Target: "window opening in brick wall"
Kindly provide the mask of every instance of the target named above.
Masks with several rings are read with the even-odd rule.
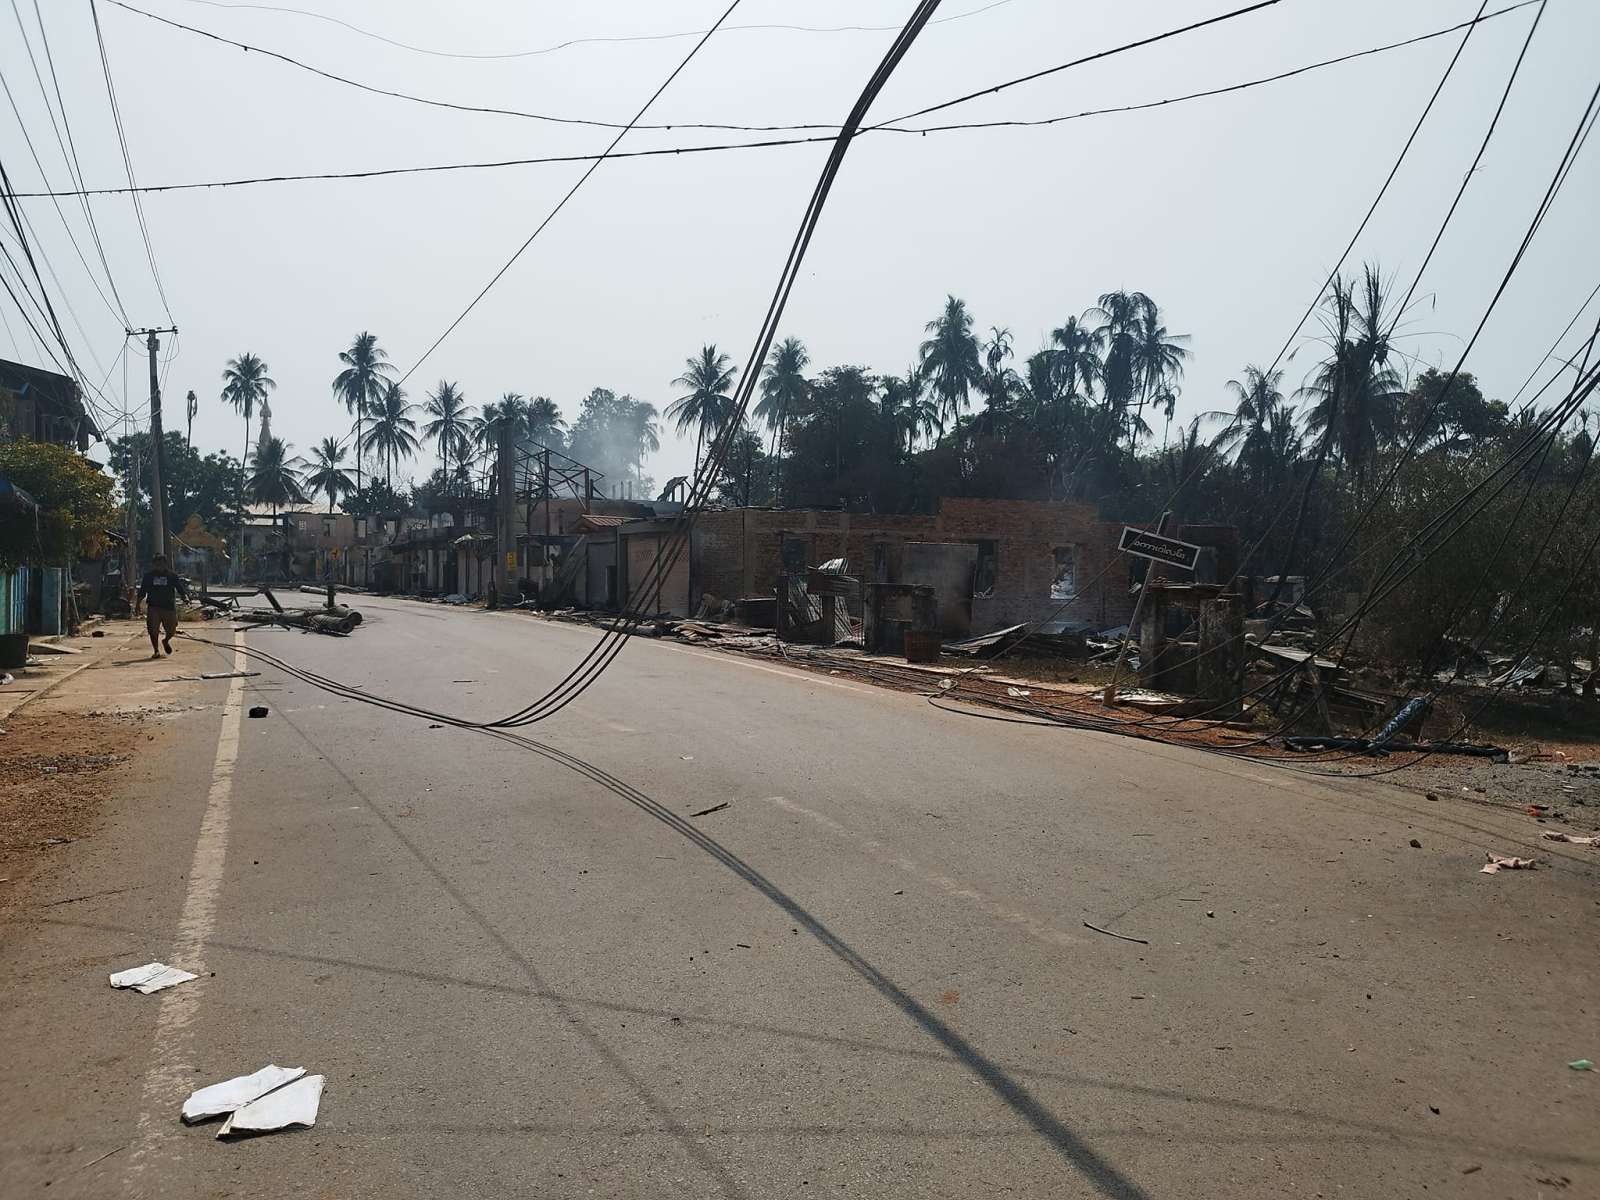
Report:
[[[973,578],[973,597],[993,597],[998,575],[998,542],[994,540],[977,540],[978,551]]]
[[[1054,572],[1050,588],[1050,599],[1056,601],[1069,601],[1076,596],[1076,558],[1075,547],[1058,547],[1053,550]]]
[[[805,538],[787,534],[783,534],[780,546],[780,559],[784,573],[792,574],[803,574],[807,566],[807,546]]]

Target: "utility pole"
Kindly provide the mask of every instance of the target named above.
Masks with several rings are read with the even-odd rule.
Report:
[[[125,554],[125,565],[122,583],[125,590],[134,586],[133,582],[138,576],[137,539],[137,514],[136,503],[141,475],[139,450],[137,442],[130,440],[130,456],[127,486],[127,504],[126,525],[127,547]]]
[[[164,447],[159,374],[158,369],[159,335],[165,333],[177,335],[176,327],[161,329],[127,330],[128,336],[145,336],[149,360],[150,406],[150,423],[153,452],[151,467],[152,517],[153,553],[170,556],[170,549],[164,486]]]
[[[543,451],[541,464],[542,480],[541,484],[544,504],[544,530],[545,540],[542,548],[541,583],[541,593],[552,582],[555,573],[550,561],[551,549],[551,503],[552,497],[550,477],[550,451],[547,446]]]
[[[501,570],[498,586],[500,594],[509,597],[515,597],[513,574],[516,563],[516,546],[514,516],[516,499],[515,480],[516,455],[515,450],[516,433],[508,420],[499,435],[495,468],[496,480],[496,556]]]

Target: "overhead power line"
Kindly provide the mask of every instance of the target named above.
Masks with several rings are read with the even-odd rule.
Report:
[[[403,375],[396,385],[403,384],[461,323],[515,263],[594,173],[638,121],[643,117],[677,77],[682,73],[719,27],[737,8],[742,0],[733,0],[722,16],[699,40],[635,113],[634,120],[616,134],[604,153],[598,156],[507,260]]]
[[[1089,109],[1044,118],[996,120],[911,127],[878,124],[858,132],[920,134],[1004,128],[1050,126],[1101,116],[1139,112],[1243,91],[1304,75],[1312,71],[1427,42],[1541,2],[1537,0],[1524,0],[1464,22],[1405,39],[1302,65],[1286,71],[1222,86],[1138,103]],[[340,181],[593,161],[598,154],[570,154],[350,171],[296,173],[138,187],[141,194],[175,191],[218,189],[293,182]],[[605,155],[610,159],[666,157],[826,143],[833,141],[833,134],[616,152]],[[18,199],[127,194],[129,187],[99,189],[19,192]]]
[[[39,0],[34,0],[34,12],[58,110],[61,118],[61,129],[55,129],[56,140],[68,168],[69,175],[81,190],[84,186],[84,177],[62,92]],[[99,261],[125,327],[130,323],[107,258],[98,225],[88,200],[85,196],[80,201],[84,217],[96,249]],[[47,95],[45,101],[47,113],[51,113],[52,129],[56,126]],[[37,62],[34,62],[34,74],[38,78]],[[19,29],[23,21],[17,12]],[[29,59],[34,61],[30,46]],[[13,0],[13,8],[15,13],[17,3]],[[41,93],[44,84],[40,79]]]
[[[481,61],[508,60],[547,55],[570,48],[587,45],[648,43],[702,36],[709,31],[703,29],[653,34],[579,37],[535,49],[494,53],[449,52],[408,43],[361,27],[328,14],[283,6],[243,3],[222,3],[217,0],[188,0],[216,9],[274,12],[316,19],[344,28],[359,35],[408,51],[433,57]],[[817,34],[899,31],[899,25],[852,25],[818,26],[778,23],[751,23],[721,26],[719,33],[767,31],[781,31]],[[929,27],[968,19],[1010,4],[1014,0],[993,0],[980,7],[930,20]]]
[[[58,201],[54,205],[63,229],[90,281],[114,318],[126,326],[128,320],[108,264],[88,199],[84,193],[78,199],[111,291],[109,298],[87,260]],[[20,38],[25,49],[70,180],[79,190],[85,187],[81,171],[75,171],[76,158],[56,121],[49,94],[38,66],[20,9],[13,0],[12,9],[18,25]],[[48,189],[49,176],[31,136],[19,105],[4,77],[0,75],[0,87],[4,92],[41,179]],[[55,77],[53,60],[49,60],[53,82]],[[48,59],[49,47],[45,38],[45,48]],[[59,103],[60,93],[58,86],[55,91]],[[63,105],[62,116],[65,124],[65,111]],[[42,19],[39,28],[43,36]]]
[[[633,130],[696,130],[750,132],[816,131],[837,132],[838,126],[830,124],[782,124],[760,125],[709,122],[682,122],[667,124],[625,123],[588,118],[577,118],[491,106],[465,104],[384,88],[319,68],[282,53],[232,39],[154,14],[121,0],[105,0],[114,6],[157,22],[243,51],[258,53],[324,79],[374,94],[426,106],[462,112],[513,117],[555,124]],[[1258,0],[1250,5],[1101,51],[919,110],[914,114],[879,124],[886,126],[916,116],[943,110],[971,99],[994,94],[1079,66],[1248,15],[1279,4],[1283,0]]]
[[[90,11],[101,65],[114,124],[129,185],[129,191],[155,287],[169,322],[175,324],[160,274],[139,193],[123,120],[117,98],[95,0],[90,0]]]

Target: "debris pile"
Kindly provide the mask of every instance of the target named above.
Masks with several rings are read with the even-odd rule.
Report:
[[[362,621],[362,613],[346,606],[339,606],[333,609],[320,608],[286,609],[248,609],[235,614],[235,619],[246,627],[278,626],[334,636],[348,636]]]

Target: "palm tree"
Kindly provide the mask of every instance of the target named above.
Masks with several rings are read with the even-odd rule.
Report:
[[[192,448],[192,423],[198,411],[198,400],[195,393],[191,388],[186,395],[186,433],[185,442],[187,447]]]
[[[939,317],[924,327],[930,337],[922,343],[919,352],[919,366],[942,410],[954,424],[969,401],[971,389],[983,381],[978,341],[972,332],[973,319],[963,301],[948,294],[945,306]]]
[[[1099,355],[1099,340],[1094,331],[1081,324],[1077,317],[1069,317],[1064,325],[1051,332],[1052,365],[1059,397],[1066,400],[1088,399],[1092,397],[1094,386],[1102,377],[1102,365]]]
[[[471,417],[472,409],[455,383],[441,380],[436,390],[428,395],[425,412],[434,419],[423,425],[422,438],[435,442],[440,454],[443,476],[448,491],[450,459],[453,453],[459,463],[469,446],[472,424]]]
[[[642,482],[642,462],[646,453],[657,453],[660,448],[660,426],[657,420],[658,413],[655,405],[624,395],[618,403],[627,406],[622,419],[635,451],[635,477]]]
[[[803,373],[810,362],[809,353],[801,340],[794,337],[787,337],[770,350],[760,381],[761,397],[753,409],[753,416],[777,434],[778,451],[781,456],[788,421],[803,411],[809,385]]]
[[[528,402],[518,393],[505,393],[498,402],[485,403],[480,415],[473,423],[473,442],[486,461],[493,461],[497,454],[502,434],[509,433],[513,445],[525,437],[528,429]]]
[[[686,359],[686,371],[672,381],[673,385],[690,389],[689,393],[670,404],[666,410],[667,418],[675,421],[677,431],[682,435],[692,428],[696,431],[695,474],[698,478],[703,443],[708,433],[714,440],[727,426],[732,415],[733,401],[729,394],[736,372],[728,355],[719,352],[714,344],[706,344],[698,356]]]
[[[344,403],[348,412],[356,417],[356,465],[357,491],[361,488],[363,458],[365,450],[363,423],[369,411],[382,402],[388,382],[387,377],[393,370],[386,353],[378,346],[376,335],[364,331],[356,336],[349,349],[339,353],[338,357],[344,367],[335,378],[332,385],[335,397]]]
[[[1365,266],[1362,298],[1356,297],[1355,282],[1334,275],[1324,305],[1323,323],[1331,354],[1317,369],[1311,383],[1300,391],[1315,401],[1306,419],[1307,430],[1319,434],[1283,562],[1268,605],[1276,606],[1282,592],[1287,564],[1294,563],[1312,492],[1330,452],[1338,448],[1340,468],[1350,467],[1356,475],[1358,501],[1364,496],[1365,472],[1380,440],[1391,436],[1397,427],[1403,394],[1398,374],[1389,364],[1391,324],[1384,310],[1388,298],[1378,268]]]
[[[559,448],[565,445],[565,421],[561,415],[559,407],[552,399],[540,396],[527,402],[525,413],[526,436],[529,440],[551,448]]]
[[[1221,410],[1203,414],[1210,421],[1225,420],[1226,424],[1212,439],[1211,446],[1223,455],[1232,455],[1249,480],[1261,486],[1273,473],[1273,446],[1274,426],[1285,406],[1285,398],[1280,388],[1283,372],[1278,370],[1268,372],[1255,365],[1245,367],[1244,380],[1229,380],[1225,385],[1235,400],[1233,412]]]
[[[355,489],[350,473],[343,467],[346,451],[337,439],[325,436],[312,453],[307,472],[301,482],[311,494],[323,493],[327,495],[330,515],[334,510],[337,501]]]
[[[385,483],[392,491],[392,472],[400,457],[410,458],[417,450],[420,444],[415,434],[416,423],[409,415],[416,407],[406,401],[404,391],[397,382],[389,382],[378,404],[368,409],[372,424],[370,444],[385,467]]]
[[[1157,305],[1146,296],[1139,317],[1134,354],[1139,380],[1139,416],[1146,403],[1158,402],[1158,406],[1166,410],[1169,425],[1176,400],[1175,384],[1182,378],[1184,365],[1191,353],[1183,344],[1189,340],[1189,335],[1171,335],[1161,321]],[[1137,449],[1135,443],[1130,445],[1130,451]]]
[[[1195,416],[1175,444],[1163,448],[1159,461],[1159,472],[1162,488],[1171,493],[1173,507],[1181,512],[1184,497],[1201,482],[1217,454],[1214,444],[1209,444],[1200,438],[1200,428],[1203,418]]]
[[[1393,439],[1399,427],[1400,408],[1405,396],[1400,375],[1390,363],[1392,322],[1386,312],[1388,295],[1378,268],[1366,266],[1359,296],[1354,282],[1335,278],[1327,301],[1324,324],[1332,351],[1303,392],[1315,401],[1307,416],[1307,429],[1322,435],[1318,458],[1319,468],[1329,451],[1337,451],[1340,466],[1356,476],[1358,498],[1364,495],[1366,473],[1382,444]]]
[[[225,383],[221,393],[222,400],[234,406],[243,416],[245,425],[244,450],[240,460],[242,464],[249,459],[250,425],[255,406],[265,401],[268,391],[276,387],[275,381],[267,375],[268,366],[257,355],[247,352],[227,361],[222,377]]]
[[[275,518],[279,509],[286,504],[307,502],[298,471],[288,457],[288,447],[282,439],[273,437],[260,444],[251,461],[247,490],[248,498],[255,503],[270,505]]]
[[[1102,393],[1102,429],[1100,438],[1114,445],[1117,439],[1116,428],[1130,426],[1130,445],[1134,436],[1127,413],[1140,392],[1142,376],[1141,345],[1142,320],[1153,304],[1143,293],[1120,290],[1101,295],[1096,306],[1086,312],[1084,317],[1098,322],[1094,332],[1100,354]]]
[[[897,446],[908,456],[913,452],[915,440],[927,405],[933,403],[926,400],[921,380],[915,368],[910,368],[904,376],[886,375],[879,379],[880,392],[878,402],[881,413],[895,435]]]
[[[1005,408],[1013,398],[1019,383],[1015,372],[1004,365],[1007,359],[1013,357],[1012,334],[1007,327],[991,327],[990,336],[983,346],[984,361],[986,369],[981,381],[981,387],[988,405],[995,409]]]

